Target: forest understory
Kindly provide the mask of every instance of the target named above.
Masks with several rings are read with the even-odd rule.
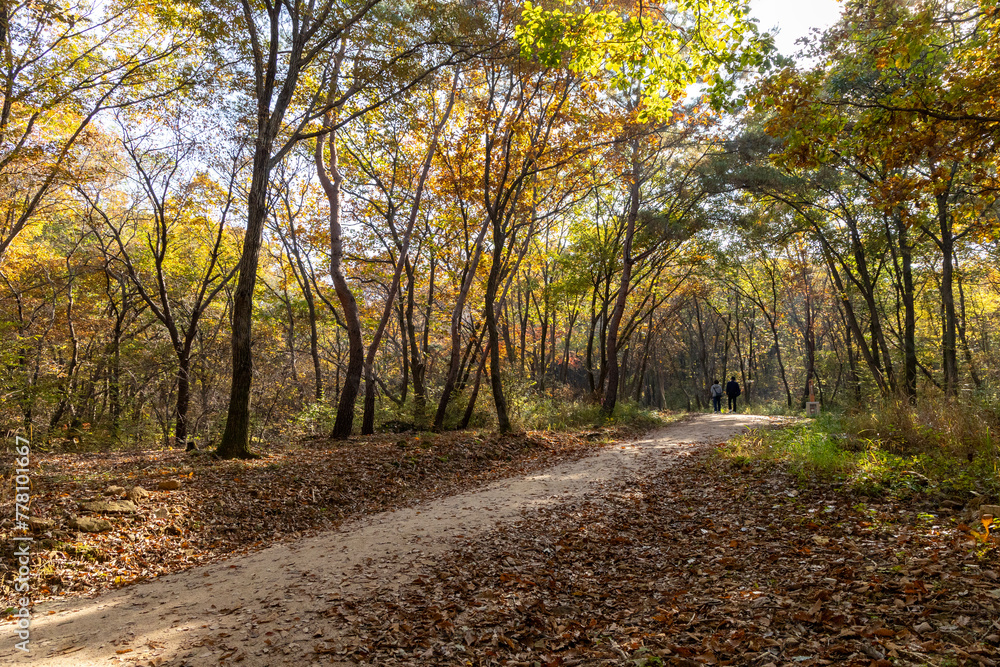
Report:
[[[524,513],[521,518],[458,541],[444,553],[413,565],[402,587],[384,580],[376,566],[363,594],[338,594],[336,587],[310,590],[314,607],[294,616],[280,614],[280,599],[239,609],[206,610],[203,627],[214,627],[219,614],[248,634],[245,642],[230,628],[201,638],[188,654],[168,654],[151,638],[117,642],[116,662],[157,665],[247,664],[608,666],[709,665],[995,665],[1000,651],[1000,540],[965,517],[969,497],[918,490],[906,497],[861,495],[839,481],[794,474],[779,463],[727,456],[727,444],[689,445],[670,456],[671,467],[639,466],[583,494]],[[638,433],[621,428],[569,433],[534,432],[508,437],[480,433],[406,434],[365,438],[367,445],[314,441],[256,462],[222,462],[178,452],[47,457],[38,510],[54,520],[73,512],[79,498],[100,496],[110,486],[151,488],[133,516],[113,518],[113,530],[93,535],[52,529],[35,537],[48,548],[35,589],[50,597],[72,598],[264,548],[338,526],[352,518],[448,496],[555,464],[621,449]],[[295,636],[304,623],[317,631],[305,643]],[[182,480],[179,490],[156,490],[163,480]],[[82,664],[68,643],[64,664]],[[705,415],[693,419],[697,425],[718,418]]]
[[[274,447],[268,455],[256,461],[218,461],[207,452],[189,453],[172,449],[131,452],[39,454],[31,506],[36,550],[42,554],[31,584],[35,602],[57,597],[92,594],[256,550],[321,530],[337,529],[344,521],[438,497],[452,495],[482,484],[588,455],[608,443],[630,438],[642,431],[634,427],[620,426],[573,432],[524,432],[504,436],[488,432],[409,433],[354,437],[343,442],[320,438]],[[0,525],[4,553],[0,591],[5,599],[13,599],[13,494],[0,502],[5,519]],[[135,511],[88,512],[81,503],[135,499],[135,486],[148,492],[134,502]],[[109,531],[89,532],[74,529],[72,518],[90,515],[111,524]],[[172,486],[176,481],[178,489],[160,490],[159,485]]]
[[[799,480],[777,466],[733,465],[703,448],[666,473],[620,481],[581,503],[541,510],[480,540],[473,540],[421,576],[409,591],[335,606],[329,613],[354,628],[355,637],[332,651],[363,665],[509,665],[550,667],[580,665],[859,665],[997,665],[1000,654],[1000,540],[976,541],[958,510],[941,508],[943,498],[919,494],[906,501],[853,495],[834,483]]]

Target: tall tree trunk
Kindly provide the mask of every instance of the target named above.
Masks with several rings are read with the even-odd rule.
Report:
[[[175,411],[175,447],[184,447],[187,452],[196,449],[194,442],[188,440],[188,415],[190,399],[190,354],[180,354],[178,360],[177,387],[177,397]]]
[[[321,138],[316,142],[315,161],[318,176],[329,202],[330,214],[331,264],[331,278],[344,315],[344,323],[348,336],[348,364],[342,383],[336,418],[331,438],[344,439],[350,436],[353,429],[354,412],[364,365],[364,352],[359,311],[356,300],[343,273],[343,232],[341,222],[341,187],[343,176],[339,168],[339,157],[336,142],[336,132],[330,131],[325,143],[329,145],[329,172],[324,159],[324,142]],[[332,126],[332,117],[328,115],[325,121],[325,126]]]
[[[402,365],[402,370],[400,384],[400,398],[401,404],[405,405],[409,388],[409,379],[410,369],[409,356],[406,352],[407,342],[407,336],[404,315],[404,306],[401,298],[397,307],[398,327],[400,339],[399,340],[399,347]],[[407,291],[413,288],[408,277],[408,279]]]
[[[957,318],[953,288],[954,276],[953,258],[954,254],[954,237],[952,231],[952,223],[948,205],[949,193],[946,191],[935,196],[940,237],[939,242],[943,260],[940,291],[944,318],[942,336],[942,349],[945,395],[951,397],[957,396],[958,390],[957,339]]]
[[[117,433],[120,426],[121,408],[121,353],[122,325],[121,319],[117,318],[115,324],[112,340],[112,358],[110,374],[109,396],[113,430]]]
[[[958,268],[957,257],[954,261],[956,273],[956,282],[958,287],[959,299],[959,313],[957,330],[964,357],[969,368],[970,376],[977,390],[982,388],[982,380],[979,375],[977,367],[973,358],[967,335],[966,303],[964,294],[963,279],[962,275]]]
[[[480,355],[481,359],[478,365],[472,391],[461,421],[459,425],[459,429],[466,429],[470,423],[477,401],[483,372],[487,358],[480,350]]]
[[[220,458],[254,458],[249,446],[250,432],[250,402],[253,371],[251,342],[252,338],[253,298],[264,225],[268,214],[267,197],[270,168],[269,162],[273,146],[273,138],[269,132],[260,132],[256,142],[248,200],[247,220],[242,253],[239,263],[239,275],[233,297],[232,320],[232,377],[226,425],[216,453]]]
[[[633,141],[632,150],[631,181],[629,191],[629,208],[626,215],[626,229],[622,254],[622,266],[621,281],[609,323],[606,345],[606,355],[608,362],[608,382],[600,413],[605,417],[611,417],[617,401],[619,386],[618,339],[619,329],[624,312],[628,295],[630,290],[633,265],[632,244],[640,203],[640,181],[638,149],[638,141]]]
[[[382,315],[369,345],[364,365],[365,382],[366,390],[362,428],[362,434],[372,434],[374,430],[374,406],[375,400],[374,361],[387,325],[392,314],[402,272],[407,262],[410,242],[419,211],[426,182],[438,144],[440,136],[447,122],[453,107],[458,83],[459,71],[456,67],[448,103],[441,119],[435,126],[417,182],[406,227],[403,234],[391,284],[385,302]],[[433,293],[433,282],[434,260],[432,256],[431,281],[431,293]],[[421,400],[426,401],[426,396],[419,396]]]
[[[423,345],[418,339],[416,331],[414,314],[415,304],[414,271],[412,266],[407,261],[406,268],[411,288],[408,293],[406,315],[408,335],[411,359],[410,363],[414,390],[414,403],[413,410],[414,420],[417,425],[423,427],[426,423],[426,403],[427,393],[425,380],[426,374],[426,358],[429,317],[425,315],[423,338]],[[436,266],[435,258],[431,256],[430,275],[428,291],[428,313],[433,301],[435,272]]]
[[[294,223],[290,230],[290,241],[288,248],[295,262],[292,271],[301,276],[300,287],[307,306],[310,331],[310,352],[314,373],[314,395],[317,402],[323,400],[323,382],[321,361],[319,351],[319,342],[315,296],[311,287],[310,272],[303,260]]]
[[[561,373],[561,381],[565,384],[568,380],[568,366],[573,329],[576,321],[579,315],[579,307],[575,305],[569,316],[567,323],[567,329],[565,334],[562,366]]]
[[[543,314],[541,318],[541,331],[539,349],[539,354],[537,368],[536,381],[540,390],[544,391],[545,387],[545,375],[547,363],[547,352],[546,348],[549,329],[549,321],[547,309],[543,309]]]
[[[595,374],[593,366],[593,352],[596,328],[598,320],[598,316],[596,310],[596,302],[598,285],[595,283],[591,301],[591,310],[590,325],[588,329],[588,335],[586,353],[586,367],[589,389],[592,396],[596,396],[597,392],[597,386],[595,380]]]
[[[876,357],[877,349],[877,343],[873,341],[871,347],[866,342],[851,301],[847,296],[846,287],[828,246],[824,243],[824,256],[829,274],[833,280],[836,291],[840,295],[840,303],[843,308],[843,313],[852,331],[859,350],[883,396],[889,396],[892,392],[891,387],[886,381],[884,372]]]
[[[67,328],[70,338],[70,344],[71,354],[68,366],[65,371],[65,379],[60,388],[61,398],[50,420],[50,429],[58,425],[67,409],[72,413],[73,403],[73,388],[79,364],[79,339],[77,335],[73,313],[75,303],[74,292],[75,272],[71,266],[69,256],[65,261],[69,279],[68,283],[66,315],[67,319]]]
[[[912,245],[909,240],[909,229],[903,220],[899,211],[894,211],[891,217],[895,231],[895,240],[886,221],[886,232],[899,278],[900,295],[903,307],[904,317],[902,332],[903,362],[903,377],[902,392],[912,402],[916,397],[917,361],[915,335],[916,326],[915,299],[915,292],[912,269]]]
[[[496,304],[503,255],[504,238],[501,228],[501,221],[493,220],[493,245],[492,262],[486,288],[484,313],[488,339],[490,366],[490,380],[500,433],[508,433],[513,429],[509,419],[507,402],[503,389],[501,375],[500,345],[498,325],[496,315]]]
[[[652,314],[651,310],[645,338],[643,345],[643,351],[640,364],[639,364],[636,384],[635,399],[636,403],[641,403],[642,394],[649,356],[651,342],[653,337]]]
[[[787,379],[785,367],[782,355],[776,319],[768,317],[768,320],[772,334],[774,347],[776,354],[776,358],[779,368],[781,378],[786,395],[787,406],[791,408],[793,404],[791,391]]]

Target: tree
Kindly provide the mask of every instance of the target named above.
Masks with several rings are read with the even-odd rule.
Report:
[[[97,7],[85,0],[56,0],[42,3],[4,3],[0,11],[3,26],[0,53],[0,253],[0,262],[19,233],[44,209],[49,195],[63,184],[72,184],[79,165],[74,153],[92,138],[91,130],[94,120],[107,110],[120,109],[168,96],[192,83],[200,73],[190,48],[193,36],[183,23],[160,28],[166,31],[149,40],[148,4],[141,2],[98,3]]]
[[[247,200],[247,221],[232,311],[232,349],[233,373],[226,427],[216,452],[221,458],[246,458],[254,456],[249,448],[250,394],[253,372],[251,337],[254,290],[264,227],[268,214],[269,177],[273,168],[291,149],[297,141],[307,138],[310,123],[342,105],[354,91],[332,96],[306,95],[304,101],[299,86],[301,78],[316,78],[322,90],[340,65],[329,51],[350,28],[362,20],[379,4],[380,0],[364,0],[343,11],[338,3],[328,0],[316,6],[281,0],[261,8],[246,0],[240,0],[240,13],[218,14],[212,17],[218,23],[231,22],[244,32],[245,37],[231,46],[253,65],[248,77],[253,81],[251,97],[254,109],[252,122],[253,156]],[[291,109],[292,115],[286,127],[286,116]]]
[[[229,250],[228,218],[233,204],[235,182],[241,155],[233,156],[224,190],[211,181],[206,173],[187,173],[198,154],[198,144],[186,135],[180,118],[186,111],[182,107],[170,121],[173,132],[167,147],[152,145],[149,137],[133,137],[123,122],[124,148],[133,169],[132,176],[144,200],[140,206],[117,211],[108,208],[102,197],[102,183],[95,188],[81,186],[78,190],[103,225],[93,228],[96,235],[110,234],[118,252],[112,252],[104,245],[106,261],[119,266],[145,304],[166,329],[177,360],[176,384],[177,390],[174,432],[176,445],[189,451],[197,447],[189,438],[188,413],[192,386],[191,367],[193,345],[203,316],[236,273],[235,262],[226,267]]]
[[[900,390],[912,400],[916,393],[915,292],[912,261],[915,243],[911,229],[918,229],[937,246],[941,257],[940,294],[944,318],[940,342],[944,393],[954,396],[958,389],[958,316],[955,303],[953,258],[957,241],[989,224],[984,214],[998,187],[990,119],[982,114],[980,101],[969,96],[972,91],[987,92],[996,86],[991,75],[987,81],[975,60],[996,47],[989,37],[998,33],[992,3],[950,3],[924,2],[909,6],[889,2],[850,3],[843,19],[815,48],[829,59],[805,73],[790,67],[764,83],[758,90],[759,108],[768,116],[767,129],[786,143],[776,161],[797,175],[808,174],[810,183],[825,199],[825,205],[814,199],[813,214],[806,215],[823,240],[825,252],[837,265],[832,274],[836,284],[842,275],[863,294],[871,319],[872,348],[867,350],[850,303],[844,309],[873,371],[886,393]],[[876,302],[875,272],[881,247],[869,247],[877,236],[888,242],[905,316],[901,334],[904,351],[902,383],[896,377]],[[824,209],[845,224],[851,236],[846,255],[831,242],[833,227],[817,224],[816,210]],[[866,196],[865,205],[859,207],[853,194],[858,184]],[[935,91],[935,101],[926,97],[926,91]]]
[[[436,105],[432,105],[431,113],[432,131],[411,197],[410,211],[401,235],[397,231],[392,214],[387,221],[390,233],[396,242],[398,255],[382,312],[366,354],[364,366],[366,390],[362,431],[363,435],[374,433],[375,383],[373,368],[376,355],[387,325],[392,314],[395,300],[404,267],[409,260],[409,247],[414,228],[420,211],[420,207],[428,175],[438,146],[438,142],[454,106],[456,92],[459,84],[459,70],[456,69],[445,108],[439,115]]]

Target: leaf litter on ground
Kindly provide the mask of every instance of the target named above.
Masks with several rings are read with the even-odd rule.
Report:
[[[340,599],[325,612],[340,639],[318,641],[313,649],[317,663],[385,665],[514,665],[522,667],[696,665],[997,665],[1000,640],[1000,589],[997,537],[983,541],[930,500],[869,499],[827,482],[805,482],[766,462],[734,465],[704,453],[684,457],[665,473],[638,475],[571,502],[534,511],[479,538],[466,540],[450,555],[419,566],[413,582],[401,588],[375,586],[364,599]],[[39,537],[46,550],[38,583],[52,594],[79,595],[178,570],[335,526],[354,517],[458,492],[494,478],[515,475],[595,451],[595,441],[628,435],[606,432],[586,434],[535,433],[505,438],[480,433],[380,436],[337,444],[319,440],[252,462],[221,462],[176,452],[46,456],[35,479],[35,513],[55,518],[75,510],[78,499],[99,496],[109,485],[140,485],[152,491],[135,516],[115,517],[112,533],[73,534],[57,528]],[[183,479],[177,491],[155,490],[162,479]]]
[[[339,603],[327,612],[348,627],[349,643],[318,649],[368,665],[505,665],[526,667],[698,665],[996,665],[1000,659],[1000,542],[977,543],[954,517],[936,516],[888,498],[873,501],[827,482],[804,483],[770,464],[734,466],[703,451],[664,473],[612,484],[578,502],[535,510],[519,521],[472,540],[423,571],[403,593],[388,589],[365,599]]]
[[[408,433],[353,437],[345,442],[317,439],[277,447],[259,461],[219,461],[204,452],[191,454],[176,450],[105,453],[35,454],[31,476],[30,515],[55,524],[34,533],[34,561],[30,584],[34,604],[49,598],[93,594],[252,551],[319,531],[333,529],[359,516],[407,506],[422,500],[451,495],[497,479],[523,474],[560,461],[577,459],[597,451],[607,442],[633,437],[637,430],[620,426],[581,432],[530,432],[503,436],[484,432]],[[110,500],[109,487],[128,490],[138,485],[150,494],[137,502],[136,513],[94,515],[113,523],[110,532],[82,533],[69,527],[68,517],[88,514],[79,503],[90,500]],[[14,496],[0,496],[0,597],[14,599]],[[181,481],[177,490],[158,490],[164,479]],[[13,488],[13,480],[3,479],[4,486]]]

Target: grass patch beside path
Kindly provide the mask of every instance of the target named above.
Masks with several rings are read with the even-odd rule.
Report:
[[[465,491],[490,481],[518,475],[591,454],[607,443],[631,439],[650,427],[620,424],[567,432],[537,431],[508,435],[477,431],[388,434],[355,437],[339,442],[321,439],[274,445],[263,459],[252,461],[218,461],[203,453],[189,454],[176,450],[107,453],[39,454],[32,460],[31,516],[54,522],[34,532],[32,588],[34,602],[55,597],[88,594],[145,580],[336,527],[349,519]],[[136,514],[102,516],[113,524],[111,532],[81,533],[67,526],[70,515],[86,515],[77,502],[113,498],[107,493],[111,486],[144,488],[151,494],[138,502]],[[13,599],[13,524],[11,519],[0,524],[0,598]],[[13,494],[0,496],[0,516],[13,517]],[[177,490],[157,490],[163,480],[179,480]],[[4,489],[13,489],[12,480],[2,479]]]
[[[796,419],[781,423],[776,427],[752,430],[731,440],[718,450],[718,454],[739,467],[759,464],[782,465],[801,478],[815,474],[828,477],[846,473],[854,463],[852,453],[841,449],[842,435],[839,431],[837,418],[828,415],[814,420]]]
[[[940,501],[948,499],[963,503],[978,496],[991,505],[1000,499],[1000,449],[992,438],[989,424],[983,421],[978,431],[969,425],[969,416],[953,405],[950,414],[940,408],[933,410],[890,404],[864,412],[844,415],[827,414],[815,419],[796,419],[776,429],[755,430],[734,439],[718,450],[717,455],[738,467],[769,466],[780,465],[801,480],[815,478],[842,483],[850,491],[870,496],[890,495],[900,499],[919,497]]]

